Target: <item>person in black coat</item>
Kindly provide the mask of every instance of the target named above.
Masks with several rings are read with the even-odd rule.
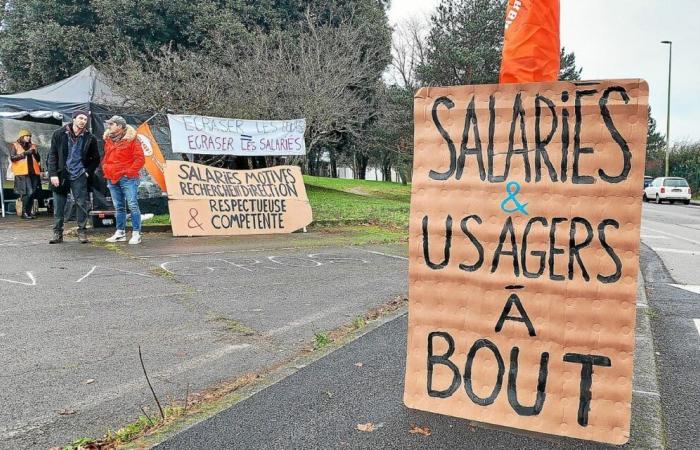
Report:
[[[54,208],[54,218],[53,237],[48,243],[55,244],[63,242],[64,211],[68,192],[71,192],[77,208],[78,230],[78,240],[82,243],[88,243],[86,231],[88,215],[88,191],[100,163],[100,156],[96,138],[86,129],[89,119],[89,113],[84,111],[75,111],[73,115],[72,123],[65,126],[54,132],[47,161],[51,189],[53,190]]]

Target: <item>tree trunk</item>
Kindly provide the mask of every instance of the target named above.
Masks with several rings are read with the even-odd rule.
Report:
[[[355,155],[355,179],[359,179],[362,180],[366,179],[366,172],[368,164],[369,158],[363,155],[356,154]]]
[[[382,165],[382,171],[383,181],[387,181],[391,182],[392,181],[391,176],[391,163],[387,161],[383,164]]]
[[[333,178],[338,178],[337,158],[334,152],[330,152],[330,177]]]

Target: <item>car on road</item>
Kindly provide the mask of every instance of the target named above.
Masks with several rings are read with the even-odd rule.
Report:
[[[653,181],[653,177],[649,176],[644,176],[644,184],[643,188],[645,188],[649,186],[652,182]]]
[[[643,201],[655,201],[658,205],[663,201],[667,201],[672,204],[679,200],[685,204],[690,204],[691,194],[691,189],[688,183],[684,178],[676,177],[660,177],[653,180],[651,184],[644,189]]]

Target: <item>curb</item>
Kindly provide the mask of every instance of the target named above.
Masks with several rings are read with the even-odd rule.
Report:
[[[335,343],[324,349],[305,355],[298,356],[283,366],[272,371],[253,383],[231,393],[216,402],[212,407],[189,418],[180,419],[166,427],[155,432],[144,436],[121,447],[126,449],[157,448],[171,438],[225,411],[284,380],[300,371],[309,365],[319,361],[389,322],[400,318],[408,313],[407,304],[396,310],[367,323],[365,327],[356,331],[341,342]]]
[[[651,309],[648,303],[647,292],[647,283],[640,264],[638,287],[636,338],[634,361],[631,439],[630,443],[634,448],[657,449],[665,449],[665,431],[658,379],[657,363],[650,318]]]

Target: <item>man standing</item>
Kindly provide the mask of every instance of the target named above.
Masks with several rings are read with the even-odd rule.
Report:
[[[75,111],[73,115],[72,123],[54,132],[48,157],[48,169],[54,202],[54,217],[53,238],[48,242],[52,244],[63,243],[64,210],[68,192],[71,192],[77,208],[78,232],[78,240],[82,243],[88,243],[86,228],[88,213],[88,188],[100,163],[100,157],[96,139],[86,128],[89,118],[89,113],[84,111]]]
[[[110,243],[126,241],[126,205],[128,205],[131,215],[133,231],[129,244],[141,244],[141,217],[138,200],[139,173],[145,162],[144,153],[135,129],[127,124],[123,117],[115,115],[107,121],[108,128],[104,136],[104,157],[102,165],[103,173],[108,182],[108,186],[116,211],[116,233],[111,237],[105,240]]]
[[[36,217],[33,211],[33,200],[37,197],[41,190],[40,171],[40,158],[36,145],[31,142],[31,132],[25,129],[20,131],[17,141],[12,144],[10,156],[12,166],[12,170],[15,177],[14,184],[14,190],[22,198],[22,219],[33,219]]]

